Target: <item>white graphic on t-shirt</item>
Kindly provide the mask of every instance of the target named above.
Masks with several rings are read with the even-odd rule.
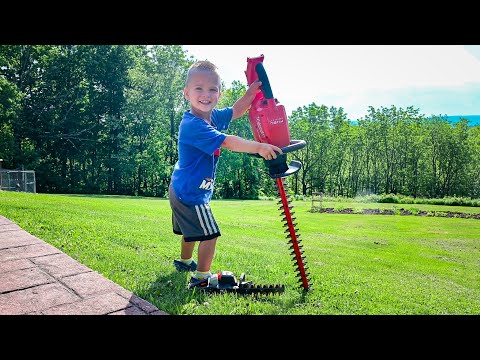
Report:
[[[211,190],[213,187],[214,179],[210,178],[205,178],[202,182],[199,187],[201,189],[207,190]]]

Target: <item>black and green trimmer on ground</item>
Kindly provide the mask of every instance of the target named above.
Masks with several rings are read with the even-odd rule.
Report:
[[[278,203],[285,229],[286,237],[289,241],[292,258],[301,288],[306,291],[311,288],[306,262],[295,221],[294,212],[291,211],[293,207],[289,202],[290,200],[286,193],[286,185],[285,178],[296,173],[301,169],[300,161],[292,160],[287,166],[287,154],[305,147],[307,143],[303,140],[291,140],[285,108],[273,95],[269,81],[263,65],[264,55],[252,58],[247,58],[247,68],[245,72],[249,85],[258,79],[262,82],[261,91],[257,93],[248,114],[254,138],[259,142],[273,144],[281,148],[283,153],[277,154],[277,158],[272,160],[263,160],[269,175],[276,183],[280,199]],[[245,281],[245,274],[241,275],[239,281],[230,271],[223,271],[214,275],[205,290],[216,292],[234,292],[244,294],[272,294],[284,291],[285,285],[256,285]],[[250,154],[252,155],[264,159],[258,154]]]

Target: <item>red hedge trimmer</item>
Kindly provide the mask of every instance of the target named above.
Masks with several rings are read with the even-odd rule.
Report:
[[[290,199],[286,196],[284,177],[294,174],[301,169],[301,162],[293,160],[287,166],[287,153],[303,148],[307,143],[302,140],[290,140],[290,133],[285,109],[273,95],[268,78],[263,66],[264,55],[253,58],[247,58],[247,67],[246,74],[248,85],[259,79],[262,83],[260,92],[256,96],[248,113],[255,141],[273,144],[281,148],[283,153],[277,154],[277,158],[272,160],[264,160],[271,178],[275,179],[280,199],[278,203],[284,225],[289,240],[292,258],[295,264],[301,286],[305,291],[310,288],[305,258],[299,236],[292,210],[293,206],[288,204]],[[223,271],[210,278],[208,284],[203,290],[211,292],[233,292],[243,294],[267,294],[284,292],[284,285],[256,285],[244,280],[246,275],[242,273],[239,281],[230,271]],[[258,154],[250,154],[252,155],[264,159]]]
[[[259,142],[274,144],[282,149],[283,154],[277,154],[277,158],[272,160],[264,160],[271,178],[275,180],[278,188],[280,210],[283,218],[286,236],[289,240],[292,258],[295,264],[301,286],[305,291],[310,288],[305,258],[299,236],[292,210],[293,206],[289,204],[290,199],[286,196],[284,177],[294,174],[301,169],[301,162],[293,160],[287,166],[287,153],[303,148],[307,143],[303,140],[291,140],[287,116],[284,108],[273,95],[269,81],[263,65],[264,54],[260,56],[247,59],[246,77],[249,85],[258,79],[262,82],[261,91],[256,95],[248,114],[254,138]],[[258,158],[260,155],[255,154]]]

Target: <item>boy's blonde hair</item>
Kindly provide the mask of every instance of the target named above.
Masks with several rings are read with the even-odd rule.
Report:
[[[205,72],[210,72],[216,75],[218,78],[219,87],[221,88],[221,84],[220,75],[219,75],[217,66],[211,62],[207,60],[199,60],[192,64],[189,68],[186,79],[185,86],[187,86],[190,80],[191,76],[191,74],[202,71]]]

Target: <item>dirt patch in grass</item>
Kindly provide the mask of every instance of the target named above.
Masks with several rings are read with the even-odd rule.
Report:
[[[410,216],[408,215],[417,216],[442,217],[455,218],[468,218],[480,220],[480,213],[475,214],[462,212],[452,211],[412,211],[407,209],[401,208],[393,210],[391,209],[366,209],[356,210],[352,208],[340,208],[342,209],[328,208],[329,207],[323,208],[317,207],[309,210],[309,212],[317,212],[335,214],[353,214],[376,215],[391,215]]]

